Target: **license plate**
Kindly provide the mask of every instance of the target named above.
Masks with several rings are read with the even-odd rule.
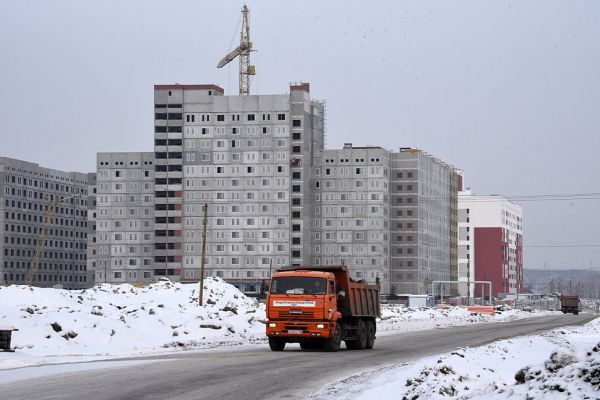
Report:
[[[301,330],[288,330],[288,333],[291,334],[301,334],[304,332]]]

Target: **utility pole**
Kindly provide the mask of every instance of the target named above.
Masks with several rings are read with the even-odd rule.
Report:
[[[199,305],[202,306],[203,304],[203,290],[204,286],[205,264],[205,258],[206,238],[207,224],[208,206],[206,202],[204,205],[203,228],[202,240],[201,257],[200,281],[199,294]]]
[[[470,300],[471,296],[470,276],[470,260],[468,260],[467,265],[467,305],[470,306],[471,304]]]

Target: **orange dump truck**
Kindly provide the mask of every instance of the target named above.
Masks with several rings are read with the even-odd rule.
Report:
[[[343,266],[318,266],[285,268],[274,273],[271,279],[267,300],[267,323],[266,332],[271,350],[282,351],[287,343],[299,343],[302,349],[325,349],[329,351],[338,351],[343,340],[348,350],[373,349],[376,330],[376,319],[380,314],[379,285],[368,284],[363,281],[355,281],[350,278],[347,267]]]

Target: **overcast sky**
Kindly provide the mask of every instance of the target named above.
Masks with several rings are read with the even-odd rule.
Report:
[[[254,94],[286,93],[290,82],[310,81],[312,98],[327,99],[327,148],[338,148],[344,143],[380,145],[390,149],[414,145],[464,170],[467,185],[477,194],[525,195],[600,192],[600,2],[594,1],[344,1],[250,1],[252,42],[258,51],[252,57],[258,71],[251,88]],[[157,83],[215,83],[225,88],[226,94],[237,94],[237,63],[218,71],[215,64],[235,45],[242,1],[12,1],[0,1],[0,155],[33,161],[47,167],[88,172],[94,170],[96,151],[153,151],[153,85]],[[600,245],[600,199],[582,201],[524,202],[524,245]],[[600,267],[600,247],[556,248],[525,247],[525,267]]]

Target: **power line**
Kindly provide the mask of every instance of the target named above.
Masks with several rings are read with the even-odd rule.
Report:
[[[596,247],[600,247],[600,244],[566,244],[562,245],[560,244],[556,245],[552,244],[547,244],[549,245],[524,245],[521,247],[534,248],[577,248]]]
[[[592,267],[586,267],[586,268],[567,266],[569,267],[559,268],[561,269],[538,267],[527,267],[523,269],[528,270],[533,270],[547,272],[555,272],[560,273],[558,272],[573,271],[582,271],[595,270],[600,269],[600,266]]]
[[[508,201],[517,201],[521,202],[534,201],[538,202],[543,201],[567,201],[590,200],[600,200],[600,193],[596,192],[590,192],[588,193],[564,193],[548,194],[526,195],[503,195],[499,194],[479,195],[463,195],[459,194],[458,198],[466,203],[489,202]],[[422,203],[448,200],[451,197],[447,196],[448,197],[420,197],[417,201]],[[403,192],[401,193],[410,195],[412,192]]]
[[[589,248],[600,247],[600,244],[543,244],[541,245],[522,245],[519,247],[526,248]],[[477,247],[509,248],[515,248],[518,246],[514,244],[477,244]]]

